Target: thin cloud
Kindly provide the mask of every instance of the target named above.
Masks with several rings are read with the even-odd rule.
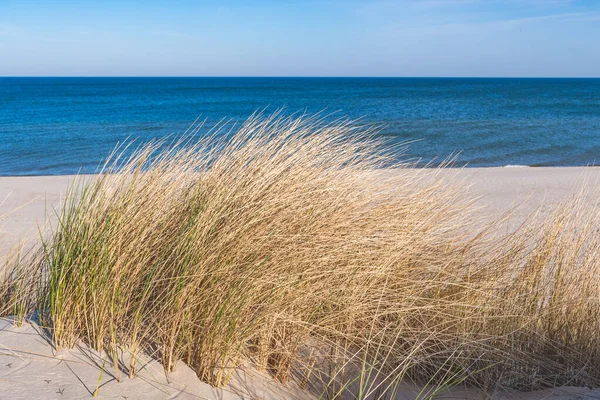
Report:
[[[11,36],[9,37],[22,36],[24,33],[24,31],[13,26],[7,25],[0,25],[0,36]]]
[[[388,34],[420,34],[427,35],[468,33],[476,30],[480,32],[486,30],[497,30],[508,29],[544,21],[566,21],[570,22],[583,21],[593,21],[600,20],[600,12],[576,12],[553,14],[516,18],[510,18],[497,20],[448,23],[433,24],[416,26],[406,26],[390,25],[386,28],[381,29],[379,33]]]
[[[600,12],[594,12],[575,12],[555,14],[527,17],[495,21],[496,23],[513,24],[524,24],[544,20],[559,20],[574,21],[585,20],[591,18],[597,18],[600,16]]]
[[[155,30],[157,29],[148,31],[149,34],[165,37],[169,37],[183,39],[199,39],[199,37],[185,32],[176,31],[172,30]]]

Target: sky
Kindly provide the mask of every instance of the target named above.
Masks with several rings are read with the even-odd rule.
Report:
[[[0,0],[0,76],[403,76],[600,77],[600,0],[293,0],[176,0],[166,1],[100,0],[96,1],[74,0]]]

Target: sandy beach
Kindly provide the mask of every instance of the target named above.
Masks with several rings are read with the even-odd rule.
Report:
[[[248,398],[242,392],[253,392],[252,398],[271,399],[280,398],[282,388],[266,384],[255,376],[239,374],[228,389],[217,390],[201,382],[190,368],[181,363],[167,381],[161,366],[155,361],[147,359],[146,367],[137,379],[130,380],[124,376],[119,384],[116,375],[108,370],[100,376],[100,370],[104,368],[102,357],[81,346],[71,350],[63,350],[57,353],[34,325],[16,328],[6,319],[0,323],[0,397],[82,398],[92,395],[96,387],[100,387],[100,398],[146,399],[157,398],[210,398],[231,399]],[[516,208],[514,217],[517,221],[540,207],[542,212],[584,184],[591,185],[600,180],[600,168],[574,168],[480,168],[442,171],[450,178],[467,183],[471,194],[476,197],[483,214],[494,217]],[[58,210],[73,176],[41,176],[37,177],[0,177],[0,215],[4,215],[0,237],[0,249],[3,253],[23,240],[36,239],[40,228],[46,223],[45,216]],[[558,399],[581,398],[587,396],[600,396],[600,391],[581,388],[560,388],[525,394],[512,394],[508,397]],[[456,388],[451,393],[443,394],[438,398],[481,398],[481,392]],[[399,398],[414,398],[418,390],[407,386]]]
[[[260,372],[242,371],[235,373],[229,387],[217,389],[199,380],[193,370],[180,361],[175,371],[166,378],[162,366],[154,360],[144,359],[144,367],[134,380],[124,376],[118,377],[106,362],[106,354],[97,354],[82,344],[73,349],[57,351],[42,336],[38,327],[28,324],[16,328],[10,320],[0,319],[0,398],[13,399],[75,399],[92,398],[97,387],[97,399],[146,400],[172,399],[237,400],[251,399],[270,400],[290,399],[297,400],[313,400],[317,397],[310,396],[289,385],[281,386]],[[563,387],[526,393],[505,393],[492,396],[493,400],[527,399],[544,400],[595,399],[600,397],[600,389],[595,390],[577,387]],[[445,400],[458,399],[479,400],[487,397],[481,391],[457,386],[449,391],[443,391],[435,396],[436,399]],[[409,384],[402,384],[395,400],[408,400],[426,398],[429,389]]]
[[[514,210],[514,218],[518,220],[539,208],[544,211],[583,185],[600,182],[600,167],[547,167],[531,168],[510,167],[506,168],[483,168],[451,169],[440,171],[450,178],[468,186],[471,195],[478,198],[477,204],[482,207],[482,211],[492,217],[501,215],[510,210]],[[45,225],[45,215],[54,215],[75,176],[69,175],[58,176],[6,177],[0,177],[0,216],[3,216],[0,226],[0,252],[4,252],[19,241],[37,237],[39,228]]]

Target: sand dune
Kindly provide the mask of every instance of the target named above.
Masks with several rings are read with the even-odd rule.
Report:
[[[227,389],[214,389],[197,378],[194,372],[181,362],[167,380],[160,364],[148,357],[137,379],[131,380],[123,375],[118,383],[116,373],[105,355],[96,353],[84,346],[56,352],[37,326],[29,324],[17,328],[10,320],[0,320],[0,398],[90,398],[98,388],[98,398],[147,399],[179,398],[230,399],[253,398],[268,399],[309,397],[289,387],[281,387],[262,374],[238,373]],[[485,215],[498,216],[518,206],[513,217],[517,221],[539,208],[543,211],[576,189],[580,183],[596,184],[600,178],[600,168],[486,168],[442,171],[450,179],[463,180],[470,185],[470,193],[479,198],[478,203]],[[46,223],[45,217],[59,207],[73,176],[53,176],[49,177],[0,177],[0,215],[5,215],[0,236],[0,252],[5,252],[20,241],[28,238],[36,240],[39,228]],[[498,394],[497,399],[522,398],[555,399],[600,398],[600,391],[582,388],[559,388],[531,393]],[[482,392],[457,388],[436,398],[482,398]],[[405,386],[397,398],[406,399],[415,398],[422,388]]]
[[[291,399],[317,399],[292,387],[279,385],[264,375],[246,371],[235,374],[228,388],[216,389],[200,381],[192,370],[180,361],[175,371],[166,378],[163,368],[157,361],[147,358],[142,361],[143,366],[134,380],[121,373],[118,379],[110,360],[105,354],[98,354],[82,344],[73,349],[56,351],[50,344],[39,327],[29,323],[17,328],[9,319],[0,319],[0,399],[79,399],[92,398],[97,389],[97,398],[104,399],[144,400],[159,399],[195,399],[236,400],[247,399],[276,400],[284,398]],[[600,390],[572,387],[563,387],[526,393],[501,393],[491,398],[497,400],[522,399],[556,400],[600,398]],[[486,398],[480,390],[458,387],[436,395],[435,399],[453,399],[478,400]],[[405,383],[398,392],[396,400],[408,400],[418,398],[427,398],[428,389]]]

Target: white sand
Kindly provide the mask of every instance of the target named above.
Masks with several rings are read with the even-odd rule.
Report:
[[[98,398],[109,399],[212,399],[235,400],[245,398],[277,400],[293,392],[279,385],[275,385],[257,372],[249,378],[237,373],[234,377],[232,386],[224,389],[216,389],[200,381],[192,370],[180,361],[167,380],[163,367],[158,362],[149,358],[142,359],[138,364],[138,376],[134,379],[130,379],[121,371],[119,375],[120,383],[109,358],[104,354],[99,354],[82,345],[72,349],[56,351],[49,343],[36,325],[26,324],[21,327],[16,327],[11,320],[0,319],[0,399],[71,399],[92,398],[93,393],[98,389]]]
[[[587,184],[598,184],[600,180],[600,167],[590,168],[579,167],[567,168],[478,168],[442,171],[449,179],[462,180],[469,185],[473,196],[481,197],[479,203],[490,216],[497,216],[517,206],[516,215],[522,217],[532,212],[538,207],[546,209],[563,198],[575,189],[587,178]],[[38,227],[45,224],[45,214],[52,215],[60,205],[73,176],[47,176],[45,177],[0,177],[0,255],[23,238],[38,238]]]
[[[98,387],[98,399],[148,400],[155,399],[201,399],[230,400],[253,399],[261,400],[296,399],[313,399],[317,397],[276,383],[266,376],[257,372],[237,372],[232,379],[232,384],[226,388],[216,389],[200,381],[192,370],[181,361],[167,379],[159,362],[146,358],[141,360],[138,375],[135,379],[130,379],[121,372],[119,382],[111,361],[103,354],[98,354],[81,345],[73,349],[55,351],[37,326],[29,324],[17,328],[10,320],[0,318],[0,399],[90,399]],[[497,400],[532,399],[562,400],[571,399],[600,399],[600,389],[565,387],[526,393],[505,393],[492,397]],[[480,400],[486,398],[482,392],[475,389],[455,388],[450,391],[440,393],[434,398],[442,400],[459,399]],[[422,387],[406,384],[398,391],[397,400],[414,399],[427,393]]]
[[[45,176],[43,177],[0,177],[0,254],[4,253],[12,246],[23,240],[34,240],[39,237],[38,228],[44,227],[46,215],[55,215],[55,210],[61,204],[73,176]]]
[[[105,363],[106,357],[92,352],[84,346],[69,350],[62,350],[57,353],[34,325],[27,324],[19,329],[8,320],[0,320],[0,398],[23,399],[39,398],[56,399],[91,398],[100,378],[99,398],[116,399],[165,399],[169,398],[224,399],[277,399],[285,397],[298,398],[299,394],[292,396],[289,388],[284,388],[256,372],[249,376],[242,372],[237,374],[231,386],[226,389],[215,389],[199,381],[191,369],[181,363],[168,381],[160,364],[148,359],[138,378],[131,380],[124,375],[119,383],[110,362]],[[587,185],[596,185],[600,180],[600,168],[488,168],[448,171],[448,179],[463,179],[471,185],[471,193],[482,198],[478,201],[488,215],[499,215],[519,204],[516,218],[521,218],[539,207],[546,209],[570,193],[587,177]],[[59,206],[72,177],[0,177],[0,216],[4,215],[0,231],[0,255],[24,238],[37,238],[38,226],[44,226],[46,213]],[[567,399],[600,398],[600,391],[581,388],[560,388],[540,392],[521,394],[506,394],[497,398]],[[482,393],[474,390],[457,389],[436,398],[483,398]],[[418,389],[405,386],[398,398],[413,399]],[[101,369],[106,370],[100,379]]]

